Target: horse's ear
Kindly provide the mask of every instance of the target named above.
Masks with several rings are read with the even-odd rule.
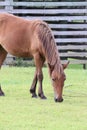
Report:
[[[70,62],[69,60],[66,64],[62,64],[64,70],[65,69],[68,67],[68,66]]]
[[[51,74],[54,68],[54,65],[50,65],[48,62],[48,66],[50,70],[50,72]]]

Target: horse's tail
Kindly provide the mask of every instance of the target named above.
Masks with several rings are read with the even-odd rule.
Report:
[[[54,37],[51,30],[48,25],[44,22],[43,22],[39,24],[38,32],[38,36],[42,44],[44,51],[45,55],[46,53],[46,58],[47,62],[52,63],[50,64],[54,64],[55,60],[55,58],[54,58],[56,55],[57,52],[58,54],[56,44],[54,38]]]

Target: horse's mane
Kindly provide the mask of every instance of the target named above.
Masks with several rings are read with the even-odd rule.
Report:
[[[46,58],[47,62],[51,65],[54,65],[57,61],[60,62],[59,54],[57,48],[54,38],[54,35],[53,37],[52,32],[48,25],[46,23],[42,22],[41,24],[40,22],[39,29],[39,33],[38,31],[39,38],[41,41],[43,45],[45,53],[46,53]]]
[[[57,55],[57,51],[55,43],[54,38],[52,34],[50,29],[46,23],[42,22],[41,24],[40,22],[39,29],[39,33],[38,31],[39,39],[40,39],[44,49],[46,55],[46,59],[48,63],[52,65],[56,62],[56,58],[58,54]]]
[[[62,70],[61,71],[62,67],[59,55],[56,44],[54,39],[54,35],[53,37],[52,32],[48,25],[45,23],[43,22],[39,24],[39,28],[38,31],[39,29],[38,33],[39,39],[40,39],[44,49],[44,53],[46,54],[46,59],[47,63],[48,63],[53,66],[56,66],[56,68],[55,68],[58,73],[59,71],[59,75],[60,74]]]

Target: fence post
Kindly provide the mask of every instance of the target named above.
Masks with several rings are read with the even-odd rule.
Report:
[[[5,2],[9,3],[5,6],[5,10],[9,12],[11,12],[13,10],[13,6],[10,4],[14,1],[12,0],[5,0]]]
[[[86,64],[83,64],[83,69],[86,69]]]

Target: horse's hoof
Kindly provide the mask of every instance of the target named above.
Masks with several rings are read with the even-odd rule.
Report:
[[[2,90],[0,86],[0,96],[5,96],[4,92]]]
[[[4,93],[0,91],[0,96],[5,96],[5,94]]]
[[[39,94],[38,95],[40,98],[45,100],[46,99],[48,98],[42,94],[43,95]]]
[[[31,89],[30,88],[30,92],[31,94],[35,93],[35,90]]]
[[[46,100],[48,98],[45,96],[43,96],[40,98]]]
[[[59,99],[55,98],[55,100],[54,98],[55,102],[63,102],[63,98]]]
[[[32,98],[37,98],[37,95],[36,94],[32,94]]]

